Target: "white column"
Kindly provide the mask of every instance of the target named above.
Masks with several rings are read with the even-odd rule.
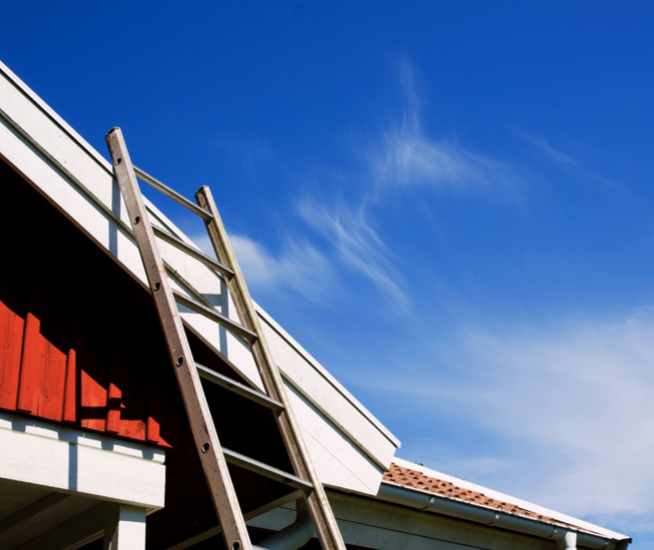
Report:
[[[105,505],[105,515],[104,550],[145,550],[146,540],[146,519],[145,508],[128,505],[117,504],[107,502]]]

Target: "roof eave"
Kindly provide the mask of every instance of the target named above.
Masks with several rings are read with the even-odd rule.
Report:
[[[618,538],[608,537],[571,525],[564,525],[501,510],[480,504],[469,502],[423,490],[408,487],[383,480],[377,499],[402,505],[412,508],[469,521],[490,527],[509,530],[543,539],[555,541],[564,537],[566,532],[576,532],[579,545],[587,548],[611,550],[617,549],[619,543],[623,543],[622,549],[633,540],[625,536]]]

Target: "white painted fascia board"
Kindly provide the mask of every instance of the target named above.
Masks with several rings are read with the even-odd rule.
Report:
[[[619,540],[629,539],[630,537],[579,519],[532,503],[470,482],[408,461],[397,457],[392,461],[402,467],[418,471],[429,477],[440,479],[444,481],[448,481],[460,488],[482,493],[490,498],[515,505],[532,512],[542,515],[550,517],[558,521],[572,525],[591,532],[597,533],[612,539]],[[404,487],[410,490],[421,491],[418,489]],[[441,496],[434,493],[428,492],[427,493],[434,496]]]
[[[3,73],[15,86],[18,89],[36,105],[77,143],[82,148],[110,173],[113,173],[111,164],[103,157],[50,107],[14,73],[0,60],[0,73]]]
[[[164,507],[166,470],[164,463],[165,454],[162,450],[98,435],[91,435],[80,430],[47,422],[2,413],[0,420],[0,477],[10,480],[58,491],[150,509]]]
[[[0,429],[6,429],[46,438],[64,441],[91,448],[109,450],[113,452],[155,462],[161,464],[165,463],[166,454],[164,449],[136,441],[121,439],[103,434],[82,430],[56,423],[36,418],[29,418],[4,411],[0,411]]]
[[[256,310],[260,317],[266,322],[293,348],[324,378],[324,380],[336,390],[351,404],[361,412],[379,432],[385,436],[392,444],[399,448],[401,444],[400,440],[396,437],[341,384],[314,358],[291,336],[262,308],[259,304],[255,303]],[[289,382],[293,383],[292,378]]]

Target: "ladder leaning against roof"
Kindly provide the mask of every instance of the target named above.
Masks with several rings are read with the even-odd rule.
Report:
[[[161,324],[198,452],[228,550],[249,550],[253,548],[227,465],[228,462],[273,479],[280,479],[302,491],[305,503],[323,550],[345,550],[344,544],[323,487],[313,467],[298,426],[288,402],[280,374],[264,338],[257,314],[208,187],[203,187],[195,194],[199,207],[132,165],[121,130],[115,127],[106,136],[116,178],[121,190]],[[273,410],[281,437],[294,470],[291,474],[221,447],[200,379],[202,377]],[[212,319],[248,342],[265,389],[265,394],[195,363],[177,307],[177,302]],[[172,290],[165,267],[154,237],[159,237],[206,264],[224,278],[235,305],[241,324]],[[181,241],[151,225],[138,185],[137,176],[203,218],[219,262],[202,255]]]

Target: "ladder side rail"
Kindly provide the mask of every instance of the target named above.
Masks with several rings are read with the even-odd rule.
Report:
[[[106,139],[112,159],[115,175],[124,198],[136,240],[148,279],[188,417],[216,511],[223,529],[225,541],[229,550],[251,550],[251,544],[237,497],[220,444],[201,383],[168,280],[165,267],[156,246],[155,237],[149,221],[121,130],[115,127],[107,134]]]
[[[268,395],[284,405],[284,411],[275,417],[296,475],[309,481],[313,485],[314,491],[305,493],[305,499],[323,550],[345,550],[345,546],[323,487],[311,462],[297,422],[288,401],[281,377],[267,344],[255,309],[211,193],[207,186],[203,186],[196,194],[196,199],[201,207],[212,214],[212,221],[205,221],[218,261],[229,267],[235,274],[227,283],[239,317],[242,324],[257,334],[258,338],[251,346],[252,351]]]

